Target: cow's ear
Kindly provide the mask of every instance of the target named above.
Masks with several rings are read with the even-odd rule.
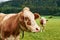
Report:
[[[40,15],[38,13],[34,13],[34,19],[36,19],[40,18]]]

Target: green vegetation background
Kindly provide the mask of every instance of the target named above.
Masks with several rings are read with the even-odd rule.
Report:
[[[45,32],[31,33],[25,32],[25,35],[23,39],[20,40],[60,40],[60,0],[11,0],[11,1],[0,3],[0,14],[2,12],[7,14],[10,13],[16,13],[20,12],[23,8],[27,6],[28,7],[30,8],[32,12],[37,12],[41,15],[54,15],[54,17],[50,19],[48,19],[48,17],[50,16],[43,16],[46,17],[48,20],[48,22],[46,26],[46,28]],[[38,24],[39,25],[40,25],[38,20],[36,20]],[[20,34],[20,39],[22,37]]]
[[[60,17],[58,16],[54,16],[53,18],[49,19],[48,18],[48,16],[43,16],[46,17],[48,20],[48,21],[45,27],[45,31],[43,32],[33,33],[25,32],[25,35],[23,39],[22,39],[22,35],[20,35],[20,39],[22,40],[60,40]],[[38,24],[39,25],[40,25],[39,20],[38,18],[36,21]]]
[[[16,13],[20,12],[23,8],[27,6],[28,7],[30,8],[32,12],[37,12],[41,15],[54,15],[59,16],[60,14],[60,0],[11,0],[11,1],[0,3],[0,12],[7,13]]]

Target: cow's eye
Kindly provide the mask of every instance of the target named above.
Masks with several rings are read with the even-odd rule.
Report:
[[[27,22],[27,25],[31,25],[31,21],[29,19]]]
[[[25,17],[25,21],[27,21],[27,25],[31,25],[31,20],[27,17]]]
[[[28,20],[30,18],[26,17],[25,16],[25,20]]]

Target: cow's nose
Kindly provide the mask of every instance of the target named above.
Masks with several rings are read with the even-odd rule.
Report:
[[[35,29],[38,30],[38,28]]]
[[[39,30],[40,29],[36,28],[36,32],[39,32]]]

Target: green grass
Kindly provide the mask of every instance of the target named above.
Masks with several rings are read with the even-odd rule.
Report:
[[[46,29],[45,32],[32,33],[25,32],[25,35],[23,39],[19,39],[22,40],[60,40],[60,18],[59,20],[60,17],[55,17],[51,19],[48,19],[48,21],[46,25]],[[38,25],[39,25],[39,21],[37,20]],[[21,37],[20,36],[20,38],[21,38]]]

